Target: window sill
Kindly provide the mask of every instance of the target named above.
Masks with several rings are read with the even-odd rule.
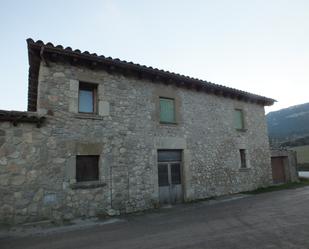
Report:
[[[250,168],[240,168],[239,171],[242,172],[246,172],[250,171]]]
[[[100,116],[97,114],[80,113],[79,113],[78,114],[74,114],[74,117],[80,119],[88,119],[99,120],[103,120],[104,117]]]
[[[71,188],[74,189],[89,189],[98,188],[106,186],[106,183],[99,181],[86,181],[84,182],[79,182],[72,184],[71,183]]]
[[[248,130],[244,128],[242,129],[236,129],[236,131],[241,132],[246,132]]]
[[[176,122],[160,122],[160,125],[165,126],[176,126],[179,124]]]

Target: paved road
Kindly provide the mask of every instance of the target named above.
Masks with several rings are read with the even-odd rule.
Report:
[[[135,248],[181,248],[186,249],[191,248],[230,249],[281,248],[279,249],[290,248],[305,249],[309,248],[309,187],[267,193],[230,201],[214,202],[203,202],[192,204],[186,204],[175,207],[141,215],[133,215],[123,218],[122,222],[70,231],[39,236],[20,238],[8,238],[0,240],[0,249],[30,248],[47,249],[67,249],[71,248],[78,249],[85,248],[89,249],[104,248],[119,249],[124,248],[128,249]]]

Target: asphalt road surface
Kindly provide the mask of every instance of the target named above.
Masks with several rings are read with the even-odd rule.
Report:
[[[286,248],[309,249],[309,187],[273,192],[231,200],[212,201],[181,205],[143,214],[121,217],[119,222],[82,228],[71,231],[58,231],[41,235],[35,235],[24,237],[9,237],[0,239],[0,249],[28,248],[49,249],[80,249],[85,248],[89,249],[106,248],[116,249],[147,248],[189,248],[230,249],[234,248],[241,249],[267,248],[271,249],[278,248],[282,249]]]

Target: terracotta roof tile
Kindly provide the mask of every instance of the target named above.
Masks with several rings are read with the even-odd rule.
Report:
[[[17,126],[19,122],[20,123],[34,123],[38,126],[36,127],[40,127],[45,120],[45,117],[41,116],[39,116],[35,113],[28,112],[14,111],[0,110],[0,122],[4,122],[6,121],[10,122],[15,126]]]
[[[236,98],[240,100],[255,102],[262,105],[272,105],[276,100],[236,89],[213,83],[203,80],[151,67],[121,60],[117,58],[107,57],[86,51],[82,52],[78,49],[73,50],[70,46],[64,49],[62,45],[55,46],[49,42],[45,44],[40,40],[35,42],[31,38],[27,39],[30,69],[29,70],[29,81],[28,104],[28,111],[36,111],[37,82],[39,63],[41,59],[40,54],[42,48],[44,48],[44,54],[54,54],[62,56],[64,58],[74,58],[75,61],[92,62],[92,66],[95,65],[110,66],[112,70],[116,70],[117,72],[121,72],[121,70],[131,71],[135,73],[142,73],[145,77],[149,77],[151,79],[158,79],[164,81],[175,82],[175,84],[181,85],[198,89],[202,89],[209,93],[213,92],[215,93],[221,94],[226,97]]]

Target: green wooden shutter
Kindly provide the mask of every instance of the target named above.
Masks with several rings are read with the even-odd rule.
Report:
[[[175,123],[175,113],[174,100],[172,99],[164,98],[160,98],[160,122],[165,123]]]
[[[244,129],[244,120],[243,111],[238,109],[236,109],[234,113],[234,117],[235,127],[237,129]]]

